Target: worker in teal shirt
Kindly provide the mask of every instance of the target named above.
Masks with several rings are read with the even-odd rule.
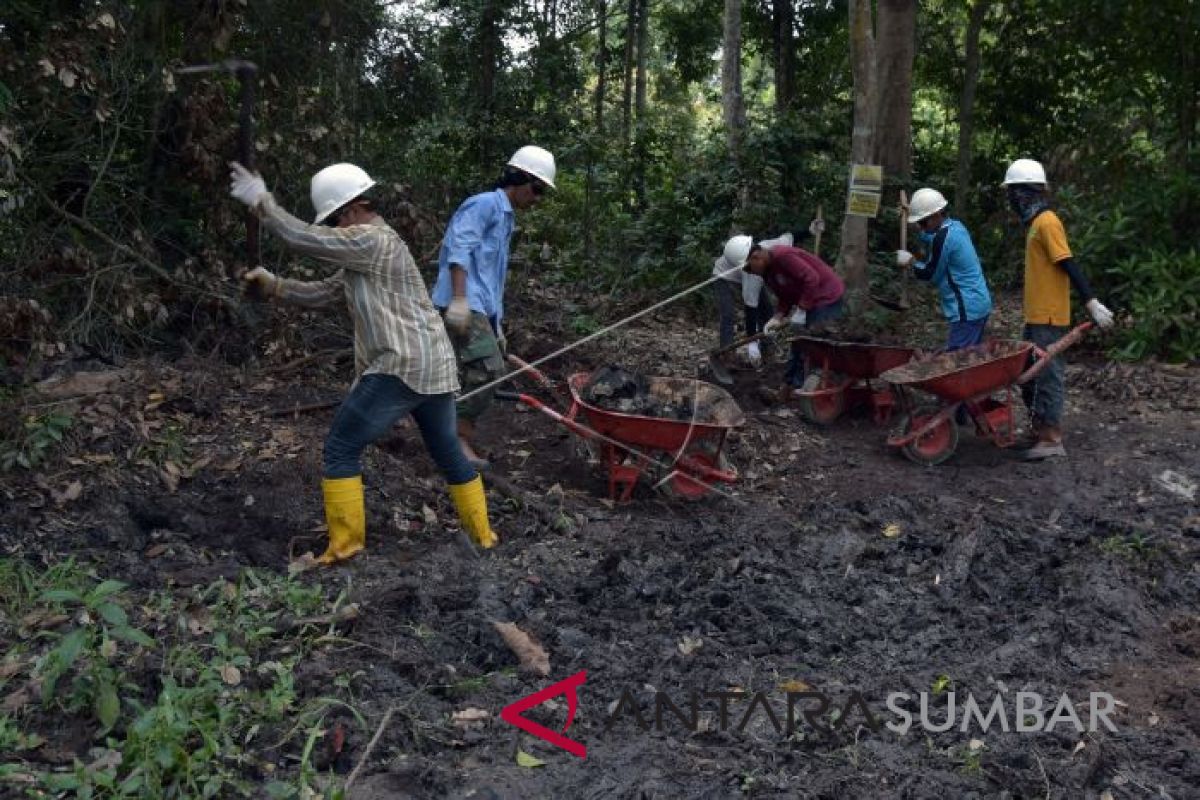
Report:
[[[968,231],[962,223],[948,217],[945,211],[948,204],[941,192],[931,188],[922,188],[913,194],[909,218],[920,230],[920,238],[926,248],[927,260],[919,261],[907,250],[897,250],[897,265],[902,268],[912,266],[915,277],[930,282],[938,289],[943,313],[949,324],[946,350],[953,351],[982,343],[992,308],[992,302],[981,264]]]
[[[462,394],[468,394],[495,381],[505,373],[503,350],[503,299],[508,266],[509,248],[514,226],[514,211],[532,207],[548,188],[553,188],[556,171],[553,155],[538,146],[526,146],[519,149],[508,162],[495,189],[472,196],[462,203],[448,225],[439,255],[439,271],[431,300],[442,312],[456,355]],[[485,469],[489,464],[476,453],[472,445],[475,423],[491,402],[493,391],[481,392],[457,404],[457,430],[464,454],[476,469]]]

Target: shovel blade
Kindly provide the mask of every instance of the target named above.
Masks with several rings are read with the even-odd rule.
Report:
[[[735,382],[733,377],[729,372],[727,368],[721,361],[720,357],[716,355],[709,355],[709,368],[714,378],[721,384],[727,386],[732,386]]]

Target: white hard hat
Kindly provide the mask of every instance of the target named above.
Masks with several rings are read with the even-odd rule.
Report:
[[[933,214],[946,208],[948,202],[940,192],[931,188],[922,188],[913,193],[909,206],[908,221],[914,223],[918,222]]]
[[[1046,176],[1043,166],[1035,160],[1023,158],[1015,161],[1008,167],[1002,185],[1006,186],[1012,184],[1047,184]]]
[[[554,182],[556,174],[556,167],[554,157],[549,151],[537,146],[527,145],[517,150],[508,162],[508,166],[517,168],[539,179],[552,188],[556,188]]]
[[[723,257],[724,261],[723,270],[733,270],[743,268],[748,257],[753,243],[752,237],[748,235],[738,235],[729,239],[724,246]]]
[[[316,212],[314,224],[319,224],[339,208],[362,194],[376,184],[364,170],[350,163],[338,163],[326,167],[315,174],[311,180],[310,191],[311,202]]]

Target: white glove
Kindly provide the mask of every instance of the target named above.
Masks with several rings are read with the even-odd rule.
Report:
[[[1092,318],[1099,327],[1103,329],[1109,328],[1113,325],[1114,319],[1112,312],[1097,299],[1093,298],[1086,303],[1086,307]]]
[[[913,254],[906,250],[897,250],[895,254],[896,258],[896,265],[903,268],[908,266],[913,262],[914,258]]]
[[[467,333],[470,313],[469,305],[465,297],[457,296],[452,299],[445,316],[445,324],[454,332],[461,335]]]
[[[785,317],[782,315],[775,315],[764,325],[763,332],[769,335],[784,325],[785,321]]]
[[[230,177],[231,181],[230,190],[231,196],[250,207],[254,208],[268,192],[264,181],[260,175],[253,173],[237,162],[230,162]]]
[[[791,325],[796,328],[803,328],[806,323],[807,315],[806,311],[800,308],[796,308],[791,316],[790,321]]]
[[[748,361],[752,366],[757,367],[761,366],[762,362],[762,356],[760,346],[758,341],[754,341],[747,344],[746,349],[746,356]]]
[[[263,267],[259,266],[245,273],[241,277],[248,291],[261,297],[274,297],[278,295],[281,284],[280,280],[272,273]]]
[[[825,229],[825,222],[823,218],[815,218],[810,223],[808,227],[809,233],[816,237],[819,233],[823,233]]]

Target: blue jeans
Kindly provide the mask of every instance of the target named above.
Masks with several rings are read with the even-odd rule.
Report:
[[[989,315],[981,319],[972,321],[955,321],[950,323],[945,351],[954,351],[981,344],[985,334]]]
[[[1022,388],[1023,399],[1033,419],[1035,425],[1057,427],[1061,424],[1065,395],[1065,367],[1062,357],[1058,356],[1034,379],[1025,384]],[[1071,329],[1065,326],[1039,325],[1027,324],[1024,329],[1023,338],[1045,349],[1063,337]]]
[[[843,313],[843,301],[839,299],[833,303],[809,310],[806,315],[805,327],[811,329],[819,327],[825,323],[835,320],[841,317]],[[804,361],[797,348],[793,346],[785,372],[785,382],[792,387],[798,388],[803,385],[805,377]]]
[[[384,436],[402,416],[411,413],[417,424],[427,450],[449,484],[462,484],[473,480],[477,474],[462,452],[457,435],[454,396],[450,393],[426,395],[415,392],[396,376],[372,373],[362,376],[338,409],[324,444],[323,476],[330,479],[354,477],[362,473],[361,455],[366,446]]]

